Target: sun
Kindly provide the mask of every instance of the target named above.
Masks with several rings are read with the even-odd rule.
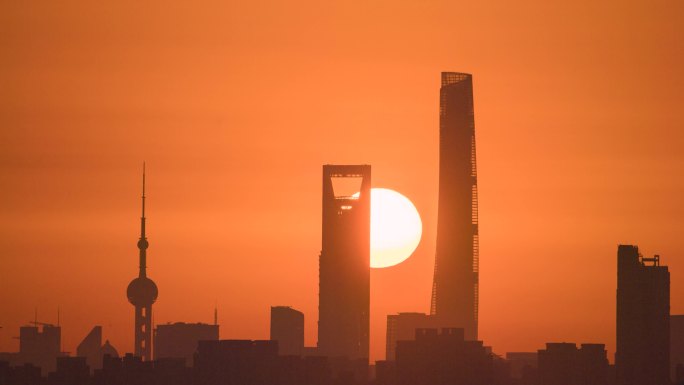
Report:
[[[394,190],[383,188],[371,188],[371,260],[370,264],[372,268],[383,268],[396,265],[404,261],[411,256],[419,244],[422,233],[422,221],[416,208],[408,198]]]

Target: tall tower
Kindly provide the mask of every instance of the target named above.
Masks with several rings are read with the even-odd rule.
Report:
[[[472,75],[463,73],[443,72],[441,78],[440,101],[440,145],[438,221],[435,266],[431,306],[431,312],[444,326],[464,328],[466,340],[476,340],[478,335],[478,263],[479,254],[477,182],[476,156],[472,80]]]
[[[670,276],[667,266],[660,265],[660,257],[646,258],[640,254],[637,246],[629,245],[618,245],[617,305],[615,366],[618,385],[663,385],[670,384]]]
[[[127,289],[127,295],[129,302],[135,306],[135,334],[134,354],[147,361],[152,360],[152,327],[151,323],[152,315],[152,305],[156,300],[158,296],[158,289],[155,283],[146,276],[146,251],[149,245],[145,233],[145,168],[143,164],[142,203],[141,230],[140,238],[137,244],[139,251],[139,276],[131,281]]]
[[[345,356],[351,359],[368,359],[369,355],[370,268],[370,203],[371,166],[367,165],[324,165],[323,170],[322,224],[322,249],[319,261],[319,304],[318,347],[320,354],[332,357],[340,357]],[[358,195],[344,196],[335,193],[332,180],[338,178],[354,178],[361,180]]]

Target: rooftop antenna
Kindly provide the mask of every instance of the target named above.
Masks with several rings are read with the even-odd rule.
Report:
[[[60,308],[58,305],[57,310],[57,325],[59,328],[60,324]]]
[[[218,316],[217,303],[215,303],[214,316],[214,325],[218,325]]]
[[[34,324],[37,328],[38,322],[38,312],[37,307],[35,307],[34,312]]]
[[[145,201],[146,198],[145,193],[145,162],[143,162],[142,189],[142,204],[141,227],[141,232],[140,239],[138,243],[138,247],[140,248],[140,256],[139,277],[146,277],[146,250],[148,246],[146,235]]]

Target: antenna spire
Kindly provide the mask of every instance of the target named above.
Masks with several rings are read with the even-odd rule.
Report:
[[[145,162],[143,162],[143,167],[142,186],[142,211],[143,227],[142,229],[144,230],[145,209]],[[144,238],[144,231],[142,235]]]
[[[140,266],[139,277],[146,277],[146,250],[149,244],[146,238],[146,234],[145,227],[146,229],[145,206],[145,162],[143,162],[142,192],[142,205],[141,228],[141,233],[140,238],[138,242],[138,247],[140,250]]]

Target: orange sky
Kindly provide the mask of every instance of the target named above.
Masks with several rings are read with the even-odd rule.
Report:
[[[440,71],[473,72],[479,171],[481,258],[480,337],[497,352],[537,350],[547,341],[604,342],[614,351],[616,244],[637,242],[645,254],[660,253],[672,274],[672,313],[684,313],[684,243],[684,151],[684,3],[678,0],[610,2],[580,1],[295,1],[192,2],[127,0],[108,3],[87,1],[5,1],[0,4],[0,326],[0,351],[16,350],[18,329],[38,307],[40,320],[56,322],[57,307],[61,307],[65,351],[72,351],[93,325],[102,323],[105,335],[121,352],[133,349],[133,307],[126,301],[125,287],[136,274],[141,162],[148,164],[148,200],[149,274],[161,289],[154,321],[212,322],[214,303],[218,303],[222,338],[268,338],[269,305],[290,305],[305,312],[307,345],[316,344],[318,254],[320,247],[322,163],[368,163],[373,165],[373,186],[397,189],[413,201],[423,217],[424,238],[413,257],[397,267],[372,272],[371,359],[384,358],[385,314],[401,311],[428,311],[434,258],[438,162],[438,95]]]

